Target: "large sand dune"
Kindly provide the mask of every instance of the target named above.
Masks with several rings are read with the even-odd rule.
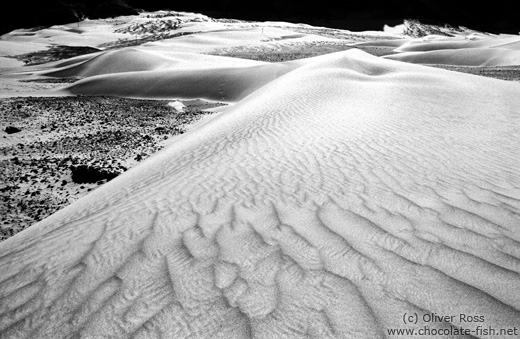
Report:
[[[73,94],[90,95],[111,95],[125,97],[160,98],[201,98],[218,101],[227,101],[236,102],[280,76],[298,67],[302,63],[298,61],[274,64],[241,59],[186,53],[171,53],[167,57],[161,54],[131,49],[125,49],[115,52],[110,52],[94,57],[88,61],[84,61],[45,73],[45,75],[63,77],[87,77],[64,90]]]
[[[78,334],[88,337],[241,337],[289,338],[306,337],[371,338],[384,337],[388,328],[399,327],[404,313],[457,315],[451,324],[474,330],[481,324],[460,322],[459,314],[483,315],[486,325],[504,329],[519,326],[520,309],[520,179],[518,165],[519,85],[511,83],[388,61],[355,50],[309,59],[304,65],[268,83],[212,121],[180,139],[175,144],[91,194],[49,218],[1,244],[2,338],[14,337],[16,333],[41,338],[58,338]],[[183,83],[199,96],[204,89],[194,82]],[[270,69],[259,66],[264,78],[271,78]],[[193,73],[203,84],[211,75]],[[100,88],[112,78],[96,77]],[[448,322],[429,324],[432,328],[447,328]],[[421,321],[411,328],[421,328],[425,323]]]
[[[45,70],[86,78],[65,89],[74,94],[107,94],[125,96],[203,98],[236,102],[211,120],[178,138],[170,146],[78,201],[0,244],[0,338],[392,338],[389,329],[410,329],[416,332],[401,337],[460,338],[456,331],[466,330],[466,338],[484,338],[481,329],[520,331],[520,111],[520,84],[378,58],[356,49],[287,63],[215,63],[213,58],[195,59],[193,70],[176,54],[147,56],[144,51],[128,49],[95,56]]]

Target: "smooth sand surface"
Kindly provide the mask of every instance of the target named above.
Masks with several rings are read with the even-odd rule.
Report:
[[[389,329],[409,329],[417,332],[404,337],[437,337],[419,334],[421,329],[443,331],[443,338],[459,338],[452,329],[467,329],[471,337],[484,338],[479,329],[520,329],[520,84],[427,67],[376,57],[355,49],[292,62],[219,67],[216,63],[176,70],[163,55],[149,56],[140,50],[127,49],[99,55],[67,69],[87,76],[65,90],[75,94],[225,99],[235,103],[182,136],[161,151],[76,202],[0,244],[0,338],[392,338]],[[429,322],[432,313],[448,317]],[[127,61],[114,70],[118,56]]]

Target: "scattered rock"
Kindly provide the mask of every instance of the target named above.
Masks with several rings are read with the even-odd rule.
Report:
[[[95,166],[87,165],[79,165],[71,167],[72,175],[72,179],[74,183],[94,183],[104,179],[110,180],[118,176],[121,172],[114,169],[108,168],[104,168]]]
[[[5,234],[0,227],[0,242],[48,216],[127,170],[124,165],[132,165],[145,159],[162,148],[161,141],[184,131],[185,127],[206,113],[202,110],[222,104],[201,102],[194,106],[186,106],[184,113],[175,113],[168,101],[114,98],[110,97],[27,97],[0,99],[0,119],[3,123],[1,128],[19,126],[26,138],[0,145],[0,171],[5,174],[0,183],[0,224],[5,224]]]
[[[177,101],[173,101],[168,103],[168,106],[173,108],[177,113],[181,113],[185,111],[186,107],[182,102]]]
[[[5,128],[5,132],[9,134],[17,133],[21,131],[22,130],[18,128],[13,126],[8,126]]]

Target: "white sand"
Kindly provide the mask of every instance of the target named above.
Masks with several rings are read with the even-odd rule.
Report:
[[[40,50],[44,50],[47,48],[44,45],[30,42],[21,42],[5,40],[0,40],[0,56],[7,56],[23,54]]]
[[[519,84],[377,58],[355,49],[290,63],[247,65],[222,65],[196,58],[192,70],[173,54],[149,54],[140,48],[99,55],[67,69],[74,74],[87,77],[68,89],[72,93],[176,98],[183,97],[229,100],[236,103],[185,134],[162,151],[82,199],[0,244],[0,338],[28,337],[39,338],[126,338],[387,338],[388,328],[443,329],[453,326],[469,329],[478,338],[477,326],[512,329],[520,327],[520,94]],[[453,316],[450,322],[425,322],[424,314]],[[459,315],[481,316],[484,322],[463,322]],[[403,324],[403,315],[417,315],[417,323]]]
[[[175,71],[184,70],[190,71],[200,69],[234,67],[242,67],[264,65],[264,62],[249,60],[198,54],[166,51],[157,51],[146,48],[126,48],[118,50],[96,53],[89,57],[83,56],[75,58],[75,62],[68,61],[63,67],[59,67],[64,63],[59,63],[56,68],[41,72],[42,75],[57,77],[88,77],[96,75],[119,73],[167,70]]]
[[[501,66],[520,65],[520,35],[496,35],[480,33],[469,30],[449,32],[455,35],[451,37],[436,35],[430,35],[420,38],[405,38],[390,40],[378,40],[355,43],[361,47],[373,46],[378,47],[391,47],[395,54],[386,56],[384,58],[419,64],[436,64],[460,66]],[[398,34],[397,30],[389,30],[388,33]]]
[[[438,64],[464,66],[501,66],[520,65],[520,51],[504,49],[498,49],[470,48],[453,51],[454,50],[444,50],[421,52],[410,52],[402,53],[385,57],[389,59],[420,64]]]
[[[394,50],[398,54],[386,56],[386,58],[401,61],[422,64],[438,64],[462,66],[499,66],[520,65],[520,37],[507,35],[501,36],[496,36],[472,34],[471,36],[451,37],[435,37],[409,40]]]

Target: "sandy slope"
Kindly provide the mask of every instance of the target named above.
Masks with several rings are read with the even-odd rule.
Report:
[[[385,60],[354,50],[308,59],[292,71],[277,77],[208,123],[181,137],[177,142],[82,199],[27,230],[0,244],[1,338],[21,337],[58,338],[79,335],[90,338],[108,337],[335,338],[385,338],[388,328],[443,329],[452,325],[476,331],[478,325],[505,328],[520,327],[520,182],[518,144],[520,88],[517,84]],[[451,322],[425,323],[423,315],[431,312],[454,316]],[[460,314],[482,315],[484,323],[461,321]],[[403,314],[418,314],[418,324],[402,324]],[[242,98],[237,87],[227,95]]]
[[[90,77],[65,88],[64,91],[74,94],[89,95],[112,95],[124,97],[163,98],[200,98],[217,101],[229,101],[234,102],[241,99],[280,76],[298,67],[296,63],[288,64],[272,64],[235,68],[223,67],[179,70],[175,69],[170,69],[153,71],[121,72]]]
[[[438,64],[447,65],[470,66],[499,66],[520,65],[520,50],[514,50],[494,48],[464,48],[466,49],[448,50],[444,49],[421,52],[405,52],[385,57],[394,60],[422,64]]]
[[[484,338],[482,327],[520,332],[520,209],[519,84],[390,60],[354,50],[283,63],[269,63],[201,55],[207,41],[211,47],[235,46],[243,36],[243,45],[256,43],[258,28],[241,31],[235,26],[228,36],[211,30],[213,23],[198,17],[205,34],[173,37],[134,48],[118,49],[26,69],[26,74],[14,68],[4,77],[85,77],[61,91],[76,94],[166,98],[204,98],[235,103],[181,136],[163,150],[74,203],[0,244],[0,338],[392,338],[388,331],[396,328],[416,330],[411,337],[460,338],[456,334],[422,335],[419,330],[441,331],[460,328],[470,331],[468,337]],[[398,48],[411,40],[407,39],[373,44]],[[433,50],[447,38],[429,37]],[[126,22],[126,30],[138,33],[141,26]],[[427,321],[432,313],[448,317],[438,321]],[[406,316],[414,316],[417,321],[402,323]],[[315,39],[297,35],[286,39]],[[440,58],[452,62],[452,53]]]
[[[473,34],[469,35],[464,35],[453,38],[430,36],[420,39],[413,39],[406,42],[393,51],[399,54],[388,56],[386,58],[408,62],[426,64],[440,64],[470,66],[495,66],[520,65],[520,37],[507,35],[501,36],[493,36],[481,34]]]
[[[520,37],[517,35],[492,35],[466,30],[449,32],[454,36],[429,35],[419,38],[407,38],[392,40],[386,40],[362,42],[355,44],[359,46],[365,46],[392,47],[394,54],[384,57],[389,59],[420,64],[435,64],[465,66],[499,66],[520,65]]]

